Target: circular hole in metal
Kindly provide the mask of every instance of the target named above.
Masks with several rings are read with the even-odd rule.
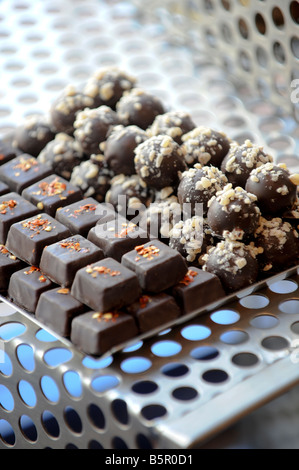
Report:
[[[138,341],[140,342],[137,342],[123,349],[122,352],[126,353],[135,351],[141,348],[143,344],[143,341]]]
[[[292,18],[295,23],[299,24],[299,5],[297,0],[295,0],[291,2],[289,7],[290,9],[290,13]]]
[[[6,411],[10,412],[13,411],[14,407],[14,400],[13,396],[10,391],[5,385],[1,384],[0,385],[0,407],[1,407]]]
[[[223,23],[220,27],[222,35],[224,39],[227,43],[232,43],[232,39],[233,39],[232,33],[229,25],[225,23]]]
[[[192,341],[197,341],[205,339],[210,336],[211,332],[210,328],[207,327],[202,325],[191,325],[184,327],[181,331],[181,335],[186,339]]]
[[[216,42],[217,44],[216,37],[213,32],[209,29],[208,28],[205,32],[205,36],[207,44],[211,47],[216,47]]]
[[[19,426],[22,433],[25,438],[32,442],[36,442],[38,437],[38,435],[36,427],[34,423],[30,417],[26,415],[22,415],[20,418],[19,422]]]
[[[272,351],[276,351],[288,348],[289,344],[288,340],[283,337],[279,336],[270,336],[265,338],[264,338],[261,343],[264,348]]]
[[[260,315],[256,316],[250,320],[250,324],[254,327],[260,329],[267,329],[275,327],[279,322],[278,318],[276,316],[272,315],[264,314],[266,315]]]
[[[214,6],[212,0],[203,0],[203,5],[206,11],[211,14],[214,10]]]
[[[223,343],[232,345],[241,344],[247,341],[249,337],[248,333],[244,331],[240,330],[229,330],[231,331],[227,331],[220,335],[220,338]]]
[[[113,360],[113,358],[112,356],[108,356],[105,358],[101,359],[97,359],[92,357],[87,356],[83,358],[82,363],[84,366],[85,367],[91,369],[100,369],[105,368],[112,364]]]
[[[32,385],[27,381],[22,379],[18,384],[18,390],[20,397],[25,404],[29,407],[35,407],[37,402],[37,399],[35,391]]]
[[[11,361],[8,355],[2,348],[1,341],[0,342],[0,373],[4,376],[11,376],[13,372],[13,366]]]
[[[259,123],[259,127],[261,131],[267,134],[268,133],[274,132],[281,131],[284,125],[283,121],[277,117],[270,117],[264,119]]]
[[[278,62],[282,64],[285,63],[286,57],[284,49],[281,43],[277,41],[275,41],[273,45],[273,53],[275,58]]]
[[[23,334],[26,330],[26,326],[21,323],[17,322],[7,322],[9,323],[5,323],[0,326],[0,338],[5,341],[9,341]]]
[[[46,410],[42,413],[41,420],[42,424],[45,431],[48,435],[54,438],[58,438],[60,434],[60,429],[59,424],[57,420],[53,414],[50,411]]]
[[[238,21],[238,25],[239,31],[241,35],[244,39],[248,39],[249,35],[249,31],[248,26],[246,22],[243,18],[240,18]]]
[[[16,311],[15,307],[12,305],[8,305],[7,303],[3,302],[0,301],[0,317],[3,316],[7,316],[12,315],[17,312]]]
[[[132,391],[138,394],[144,395],[153,393],[158,389],[158,385],[155,382],[147,380],[143,380],[135,383],[132,385]]]
[[[129,416],[126,402],[124,400],[120,399],[115,399],[111,404],[111,408],[113,415],[118,422],[126,426],[129,422]]]
[[[172,391],[172,394],[173,398],[174,398],[181,401],[189,401],[198,398],[198,392],[193,387],[183,386],[184,387],[179,387]]]
[[[298,287],[297,283],[291,280],[282,280],[271,283],[268,287],[271,291],[280,294],[286,294],[295,292],[298,288]]]
[[[227,381],[229,377],[226,371],[219,369],[210,369],[202,374],[202,379],[207,382],[210,383],[215,384],[219,384],[224,382]]]
[[[239,301],[242,306],[249,309],[257,309],[264,308],[269,304],[269,300],[266,296],[257,294],[255,295],[250,295],[243,298]]]
[[[294,323],[293,323],[290,328],[291,328],[291,331],[296,334],[299,335],[299,321]]]
[[[215,347],[211,346],[199,346],[201,347],[194,348],[190,353],[191,357],[194,359],[203,361],[207,361],[212,360],[219,356],[219,352]]]
[[[268,146],[276,150],[282,151],[287,149],[292,145],[292,141],[290,137],[282,135],[276,138],[271,139],[267,142]]]
[[[4,66],[4,68],[8,71],[16,72],[22,70],[24,68],[24,64],[19,61],[8,61]]]
[[[78,413],[72,407],[68,406],[67,406],[64,411],[64,419],[70,430],[75,433],[78,434],[82,433],[83,427],[81,419]]]
[[[63,375],[63,380],[64,386],[69,394],[73,397],[75,398],[79,398],[82,394],[82,385],[80,376],[78,372],[69,370],[71,371],[66,371]]]
[[[16,351],[18,360],[21,365],[27,372],[31,372],[34,370],[35,366],[34,350],[33,350],[32,346],[31,346],[27,344],[22,344],[18,346]]]
[[[169,377],[175,378],[176,377],[180,377],[187,374],[189,372],[189,368],[184,364],[178,363],[169,363],[167,364],[161,368],[161,372],[165,375]]]
[[[138,448],[141,449],[151,449],[153,448],[151,443],[149,439],[143,434],[142,433],[138,433],[136,436],[136,443]]]
[[[125,441],[121,438],[117,436],[114,436],[112,440],[112,448],[115,449],[128,449],[128,446]]]
[[[105,428],[106,422],[104,414],[98,405],[92,404],[90,404],[87,409],[87,415],[90,421],[93,426],[100,430],[102,430]]]
[[[210,317],[213,322],[218,324],[225,325],[236,323],[240,318],[240,316],[238,312],[232,310],[226,309],[222,309],[224,310],[219,310],[211,314]]]
[[[5,419],[0,419],[0,437],[3,443],[4,443],[10,446],[14,446],[16,440],[15,435],[13,428],[8,421],[4,420]]]
[[[104,448],[99,442],[95,440],[91,440],[88,444],[88,449],[104,449]]]
[[[124,360],[125,361],[122,361],[120,366],[123,371],[123,372],[136,374],[134,373],[140,373],[144,372],[149,369],[152,365],[152,362],[148,359],[143,357],[139,357],[135,356]]]
[[[159,404],[151,404],[142,408],[141,413],[142,416],[147,420],[152,420],[163,417],[167,414],[167,411],[165,407]]]
[[[232,362],[236,365],[242,367],[251,367],[257,364],[259,361],[258,357],[254,354],[249,352],[242,352],[237,354],[232,357]]]
[[[56,367],[68,361],[72,358],[73,355],[71,351],[65,348],[54,348],[46,351],[44,355],[44,360],[46,364],[52,367]]]
[[[263,16],[259,13],[258,12],[255,16],[255,24],[257,29],[260,34],[265,35],[266,33],[266,23]]]
[[[292,314],[298,314],[299,312],[299,299],[291,299],[284,301],[279,304],[279,310],[283,312],[283,313]]]
[[[298,59],[299,57],[299,38],[295,36],[294,35],[291,39],[291,49],[294,56]]]
[[[151,350],[153,354],[159,357],[169,357],[177,354],[181,351],[182,347],[178,342],[164,340],[166,341],[159,341],[152,345]]]
[[[41,389],[45,397],[52,403],[56,403],[58,402],[60,397],[60,393],[57,385],[53,378],[49,376],[43,376],[40,381]]]
[[[285,23],[284,16],[280,8],[276,6],[272,9],[272,17],[274,25],[278,28],[281,29],[284,27]]]
[[[231,6],[230,1],[228,0],[221,0],[221,3],[224,9],[228,11],[230,10]]]
[[[42,342],[53,342],[57,341],[57,338],[53,335],[47,331],[43,329],[40,329],[36,334],[36,339],[37,339]]]
[[[99,393],[102,393],[114,388],[118,385],[120,381],[119,380],[116,376],[110,375],[102,375],[104,376],[99,376],[94,378],[91,383],[91,386],[93,390]]]
[[[251,60],[249,55],[247,51],[243,50],[241,50],[239,54],[239,63],[242,69],[247,72],[251,70]]]
[[[256,51],[256,55],[257,61],[260,66],[264,68],[266,68],[268,64],[268,55],[265,49],[261,46],[257,46]]]

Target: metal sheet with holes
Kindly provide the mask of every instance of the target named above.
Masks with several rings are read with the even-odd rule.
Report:
[[[297,344],[299,337],[299,304],[298,275],[295,270],[288,273],[279,283],[211,311],[113,355],[95,360],[79,353],[64,339],[53,337],[32,317],[7,304],[3,298],[0,307],[0,374],[1,378],[0,447],[25,448],[148,448],[191,447],[200,445],[250,411],[299,382]],[[67,82],[81,83],[96,68],[111,63],[120,66],[137,76],[139,84],[160,96],[169,107],[189,110],[197,124],[206,124],[225,131],[232,138],[242,142],[246,137],[268,148],[278,161],[285,161],[294,169],[298,167],[298,126],[293,119],[278,112],[276,105],[259,98],[243,83],[239,83],[238,91],[224,70],[186,42],[183,34],[173,36],[168,28],[129,2],[86,0],[43,1],[3,0],[0,6],[0,55],[2,67],[0,99],[0,135],[12,129],[28,114],[47,112],[50,102]],[[178,2],[168,2],[172,9]],[[190,6],[196,7],[197,2],[189,2]]]

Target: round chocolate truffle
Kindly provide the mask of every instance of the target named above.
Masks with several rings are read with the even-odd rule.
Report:
[[[55,133],[47,117],[38,115],[34,115],[26,118],[21,126],[18,126],[14,134],[14,138],[13,145],[19,149],[23,152],[33,156],[37,157],[47,144],[55,138]]]
[[[189,265],[195,266],[199,266],[204,264],[202,257],[206,254],[207,250],[215,244],[210,230],[202,217],[198,216],[193,216],[192,218],[180,221],[174,225],[169,234],[169,246],[172,248],[177,250],[186,260]]]
[[[291,175],[285,166],[286,165],[275,165],[272,163],[266,163],[253,170],[250,174],[245,186],[247,190],[256,195],[258,204],[263,214],[280,214],[292,208],[296,200],[297,192],[297,185],[298,175]]]
[[[132,89],[135,85],[136,79],[118,68],[113,66],[111,67],[107,67],[95,72],[87,81],[84,87],[84,93],[95,101],[95,107],[106,105],[114,109],[115,109],[116,104],[122,96],[124,92]]]
[[[170,235],[170,232],[174,225],[180,221],[182,217],[181,207],[176,196],[172,195],[161,200],[157,200],[150,205],[143,214],[140,220],[140,227],[147,232],[149,237],[152,239],[159,239],[168,244]]]
[[[134,149],[148,138],[145,131],[134,125],[128,126],[118,125],[113,128],[103,146],[105,160],[109,168],[116,174],[132,175],[136,173],[134,160],[135,156]]]
[[[54,173],[68,180],[70,179],[73,169],[78,165],[86,158],[78,142],[70,135],[63,133],[58,133],[53,140],[46,145],[37,158],[40,163],[46,164],[52,167]]]
[[[100,153],[100,144],[106,140],[108,134],[112,129],[112,128],[120,123],[117,113],[107,106],[103,105],[99,107],[91,109],[87,108],[77,114],[74,124],[74,136],[81,146],[84,152],[88,155]]]
[[[71,183],[80,188],[85,198],[92,197],[99,202],[104,202],[106,194],[110,187],[110,182],[111,178],[109,170],[103,166],[101,167],[90,160],[86,160],[79,165],[74,168],[71,177]]]
[[[148,206],[151,201],[149,190],[144,181],[140,179],[138,175],[129,175],[131,176],[118,175],[111,179],[111,186],[106,195],[105,202],[113,205],[117,212],[121,213],[121,215],[129,220],[136,216],[136,212],[144,212],[146,207]]]
[[[233,188],[230,182],[210,200],[208,206],[207,222],[215,234],[221,237],[234,239],[235,240],[241,240],[245,237],[254,233],[259,223],[260,210],[256,204],[257,200],[256,196],[239,187]]]
[[[256,282],[259,271],[259,267],[257,259],[258,249],[253,246],[255,245],[247,245],[238,241],[224,240],[217,243],[216,247],[212,247],[204,257],[204,263],[203,270],[211,273],[217,275],[220,280],[225,291],[229,294],[244,288]]]
[[[194,129],[196,126],[188,112],[182,111],[170,111],[163,114],[157,116],[154,120],[152,124],[148,129],[149,136],[154,136],[163,134],[168,135],[174,139],[178,144],[182,144],[182,136],[187,133]]]
[[[286,269],[299,263],[299,236],[298,232],[290,223],[285,221],[281,217],[276,217],[268,220],[261,216],[259,225],[255,233],[255,244],[263,250],[260,256],[260,265],[263,272],[266,273],[278,272]]]
[[[185,159],[188,165],[191,166],[197,163],[204,165],[212,165],[218,167],[220,167],[222,161],[229,151],[230,145],[230,141],[225,133],[203,126],[199,126],[182,136],[182,148],[185,153]]]
[[[224,188],[227,183],[227,178],[217,167],[211,166],[203,166],[198,163],[191,168],[190,168],[183,173],[179,184],[177,193],[180,204],[185,207],[185,213],[188,208],[188,204],[190,204],[190,211],[191,215],[195,215],[196,211],[198,216],[201,210],[204,217],[208,210],[208,202],[216,193]]]
[[[187,169],[186,165],[184,161],[183,153],[180,147],[170,136],[164,135],[160,135],[151,137],[140,144],[135,149],[135,160],[134,158],[136,172],[145,182],[150,187],[159,190],[168,186],[176,186],[179,184],[180,174]]]
[[[234,186],[240,186],[244,188],[251,171],[255,168],[269,162],[273,162],[273,157],[270,155],[264,152],[263,147],[254,145],[250,140],[246,140],[244,144],[240,145],[235,142],[231,144],[230,149],[223,161],[221,165],[221,169],[226,176],[229,182]]]
[[[116,105],[116,110],[121,121],[126,125],[136,125],[142,129],[147,129],[153,122],[156,116],[165,112],[164,107],[159,98],[140,88],[133,88],[131,91],[125,92]]]
[[[78,90],[74,85],[68,85],[53,103],[50,109],[50,116],[51,122],[56,133],[66,133],[72,135],[74,131],[74,126],[73,126],[77,113],[82,110],[86,108],[91,108],[95,106],[93,98],[84,94],[83,92]]]

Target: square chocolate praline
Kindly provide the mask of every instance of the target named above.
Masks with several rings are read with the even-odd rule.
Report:
[[[59,208],[77,201],[82,198],[82,193],[80,189],[61,177],[56,175],[51,175],[24,189],[22,193],[22,196],[36,206],[40,210],[54,217],[58,208]]]
[[[186,261],[178,251],[171,248],[158,240],[154,240],[142,245],[136,246],[135,249],[123,255],[121,263],[128,268],[134,271],[138,278],[141,287],[145,292],[158,293],[163,291],[178,283],[188,271]]]
[[[43,251],[40,263],[41,270],[54,282],[64,287],[69,287],[73,282],[76,272],[83,267],[96,262],[104,258],[102,250],[80,235],[74,235],[53,244],[47,246]]]
[[[39,268],[33,267],[28,267],[12,274],[8,288],[8,298],[13,302],[22,308],[34,314],[40,295],[44,292],[56,286],[41,272]]]
[[[0,182],[0,196],[4,195],[10,192],[10,190],[9,186],[5,183],[1,181]]]
[[[6,246],[12,253],[29,264],[35,266],[39,266],[41,256],[43,249],[47,246],[70,236],[69,230],[55,219],[47,214],[43,213],[38,215],[35,217],[29,218],[16,223],[11,226],[8,234]]]
[[[105,204],[101,204],[92,197],[88,197],[88,198],[80,200],[74,203],[61,208],[56,213],[57,220],[67,226],[72,234],[79,234],[85,237],[87,237],[89,231],[96,225],[98,221],[110,215],[112,219],[115,215],[115,210],[111,211]]]
[[[11,142],[8,141],[0,140],[0,165],[2,165],[15,158],[19,155],[23,153],[23,152],[13,146]]]
[[[25,263],[20,260],[14,255],[8,251],[4,245],[0,245],[0,291],[7,291],[8,286],[11,275],[15,272],[21,269],[26,266]]]
[[[18,193],[12,192],[0,197],[0,243],[5,244],[10,227],[15,223],[38,214],[38,209],[32,204],[26,200],[21,196]]]
[[[29,186],[46,177],[51,175],[53,172],[49,166],[39,163],[37,159],[27,154],[22,154],[6,163],[0,167],[0,180],[7,184],[10,188],[10,190],[21,194],[24,189]]]
[[[114,309],[118,309],[130,304],[138,298],[140,294],[140,288],[137,277],[133,272],[112,258],[104,258],[103,260],[83,268],[77,272],[73,283],[71,292],[73,296],[93,310],[104,312]]]
[[[215,275],[195,267],[191,267],[185,277],[175,286],[170,290],[171,296],[172,294],[180,308],[183,315],[193,312],[208,305],[209,304],[216,301],[226,296],[219,278]]]
[[[137,323],[140,333],[146,332],[164,325],[180,316],[181,313],[179,308],[173,297],[165,293],[161,293],[157,294],[144,294],[137,300],[130,305],[126,307],[126,311],[134,317]]]
[[[123,255],[129,251],[133,250],[136,246],[149,241],[147,233],[135,224],[125,219],[118,217],[103,224],[98,224],[93,228],[91,230],[88,235],[88,239],[90,240],[102,249],[106,257],[111,257],[120,262]]]
[[[115,311],[104,313],[91,311],[77,317],[72,321],[71,330],[71,340],[74,345],[85,353],[96,356],[100,355],[105,353],[114,347],[122,344],[132,339],[139,333],[135,322],[132,316],[122,311]]]
[[[87,307],[74,298],[70,293],[69,288],[56,287],[56,288],[43,292],[40,297],[35,312],[36,317],[40,322],[49,327],[55,332],[64,337],[69,337],[71,330],[71,322],[75,317],[84,313],[87,309]]]

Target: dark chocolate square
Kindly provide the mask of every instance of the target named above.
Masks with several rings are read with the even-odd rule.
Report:
[[[17,305],[26,310],[34,314],[40,295],[44,292],[56,286],[41,272],[39,268],[33,267],[28,267],[13,273],[10,279],[8,290],[8,298]]]
[[[126,311],[134,317],[137,323],[140,333],[146,332],[164,325],[180,316],[181,313],[179,308],[173,297],[165,293],[160,293],[158,294],[144,294],[136,301],[127,307],[126,306]]]
[[[15,158],[4,164],[0,168],[0,179],[10,187],[10,190],[21,194],[25,188],[50,175],[54,172],[52,170],[49,166],[39,163],[37,159],[27,154],[22,154]]]
[[[9,186],[5,183],[1,181],[0,182],[0,196],[4,195],[10,192],[10,190]]]
[[[148,234],[137,225],[119,216],[114,219],[101,224],[97,224],[94,228],[91,229],[87,238],[102,249],[106,257],[111,257],[120,262],[123,255],[134,248],[136,246],[149,241]]]
[[[0,243],[5,244],[10,227],[15,223],[33,216],[38,214],[38,209],[32,204],[26,200],[16,192],[12,192],[0,197]]]
[[[142,245],[138,246],[133,250],[122,256],[122,264],[135,272],[138,278],[141,288],[145,291],[153,293],[159,293],[169,288],[179,282],[188,271],[187,265],[185,260],[179,252],[171,248],[158,240],[154,240]]]
[[[67,226],[72,234],[78,234],[87,237],[88,233],[96,224],[99,220],[103,219],[109,215],[112,219],[115,215],[115,210],[111,211],[105,204],[101,204],[93,198],[89,197],[59,209],[56,213],[57,220]]]
[[[19,258],[31,265],[35,266],[39,266],[41,256],[43,250],[46,246],[68,237],[70,236],[69,230],[55,219],[47,214],[43,213],[38,215],[35,217],[29,218],[14,224],[10,228],[7,239],[6,247]]]
[[[80,189],[61,177],[56,175],[51,175],[24,189],[22,196],[33,204],[38,207],[38,209],[54,217],[57,210],[59,208],[75,202],[82,198],[82,193]]]
[[[4,245],[0,245],[0,291],[6,291],[8,287],[10,278],[13,273],[21,269],[26,266],[25,263],[20,260],[14,255],[8,251]]]
[[[92,311],[76,317],[72,322],[71,329],[71,339],[72,343],[86,354],[95,355],[100,355],[105,353],[115,346],[120,345],[134,338],[138,333],[136,324],[132,316],[120,311],[114,311],[105,313],[95,312]]]
[[[225,293],[219,279],[216,275],[195,267],[191,267],[185,277],[175,286],[170,291],[181,309],[182,314],[187,314],[195,311],[225,296]]]
[[[73,283],[71,292],[73,296],[83,303],[90,307],[90,309],[103,312],[106,312],[112,309],[118,309],[130,304],[140,296],[140,288],[136,274],[112,258],[104,258],[103,260],[81,269],[77,272]]]
[[[42,293],[37,304],[35,315],[40,322],[49,327],[58,334],[64,337],[69,337],[71,330],[71,322],[75,317],[84,313],[88,308],[77,300],[70,294],[70,290],[66,288],[58,287]]]
[[[13,146],[11,142],[2,140],[0,140],[0,165],[2,165],[15,158],[19,155],[23,153],[18,149]]]
[[[85,266],[99,261],[104,258],[102,250],[80,235],[74,235],[48,246],[44,248],[40,263],[41,270],[54,282],[62,286],[67,287],[71,286],[77,271]]]

